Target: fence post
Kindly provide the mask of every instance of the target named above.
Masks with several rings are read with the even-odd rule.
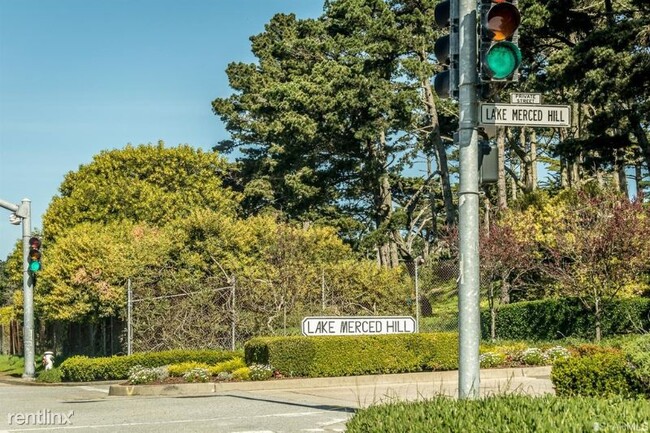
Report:
[[[233,351],[235,350],[236,328],[236,280],[233,275],[232,280],[231,293],[232,310],[231,329],[231,350]]]
[[[129,278],[127,282],[127,354],[130,355],[132,354],[132,340],[133,336],[132,323],[132,296],[131,279]]]
[[[415,277],[415,297],[416,319],[416,323],[415,332],[419,334],[420,316],[420,305],[419,286],[419,282],[418,265],[422,259],[419,255],[415,260],[414,279]]]

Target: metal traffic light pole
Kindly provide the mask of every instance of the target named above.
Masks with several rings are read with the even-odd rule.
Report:
[[[459,217],[459,239],[460,261],[459,296],[459,399],[472,399],[479,397],[480,376],[479,359],[480,323],[479,296],[479,158],[477,123],[478,119],[478,108],[477,87],[478,83],[477,62],[477,7],[476,0],[458,0],[459,15],[459,136],[460,158]]]
[[[28,379],[34,378],[35,372],[34,319],[33,296],[34,278],[29,271],[29,257],[31,230],[31,201],[26,198],[22,200],[21,205],[17,205],[0,199],[0,206],[13,212],[12,216],[16,219],[20,219],[22,224],[23,267],[23,321],[24,369],[23,378]]]

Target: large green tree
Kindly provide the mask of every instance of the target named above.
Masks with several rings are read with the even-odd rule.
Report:
[[[267,205],[283,211],[293,218],[311,221],[329,217],[329,221],[345,216],[354,218],[372,233],[371,244],[375,245],[380,264],[395,267],[400,254],[408,259],[413,253],[412,244],[404,241],[403,230],[419,232],[423,226],[432,226],[431,217],[405,227],[404,221],[395,218],[396,192],[400,192],[402,206],[411,222],[417,214],[415,204],[429,198],[421,183],[399,182],[419,149],[437,155],[441,173],[447,221],[453,221],[453,207],[445,151],[441,143],[437,112],[429,84],[431,31],[425,32],[423,22],[431,16],[432,2],[408,2],[393,5],[381,0],[327,1],[324,16],[314,20],[298,20],[292,15],[276,15],[268,25],[265,32],[250,39],[259,64],[232,63],[227,71],[234,95],[214,100],[213,109],[225,123],[233,138],[218,145],[221,150],[241,149],[241,173],[246,208],[253,211]],[[419,32],[418,40],[413,39],[414,32]]]
[[[155,226],[162,226],[176,219],[186,217],[196,209],[210,208],[233,216],[238,208],[238,195],[223,186],[223,179],[229,169],[227,161],[214,152],[205,152],[189,146],[166,147],[162,141],[155,145],[127,146],[123,149],[103,151],[94,157],[91,163],[80,166],[78,170],[67,174],[59,188],[59,195],[54,197],[43,218],[45,241],[45,248],[69,229],[83,222],[107,223],[125,220],[145,223]]]

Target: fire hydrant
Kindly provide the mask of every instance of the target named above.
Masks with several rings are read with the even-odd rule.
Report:
[[[46,351],[44,355],[42,360],[44,367],[46,371],[52,369],[54,364],[54,353],[50,351]]]

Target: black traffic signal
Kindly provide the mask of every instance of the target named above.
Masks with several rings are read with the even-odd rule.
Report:
[[[446,69],[434,76],[434,87],[435,91],[440,97],[447,98],[458,98],[458,91],[459,73],[458,69],[459,47],[458,0],[444,0],[436,5],[434,13],[435,22],[439,28],[449,28],[449,33],[437,39],[434,44],[434,53],[439,64],[446,65]]]
[[[517,0],[480,0],[479,9],[480,21],[479,62],[480,80],[485,81],[504,81],[509,82],[518,80],[518,69],[521,63],[522,55],[518,45],[518,28],[521,22],[521,16],[517,4]]]
[[[479,142],[479,172],[480,184],[484,185],[498,182],[498,172],[499,168],[498,161],[498,150],[496,145],[492,144],[489,141],[481,140]]]
[[[39,238],[35,237],[29,239],[28,268],[28,270],[33,273],[38,272],[41,268],[41,254],[40,250],[41,246],[41,242]]]

